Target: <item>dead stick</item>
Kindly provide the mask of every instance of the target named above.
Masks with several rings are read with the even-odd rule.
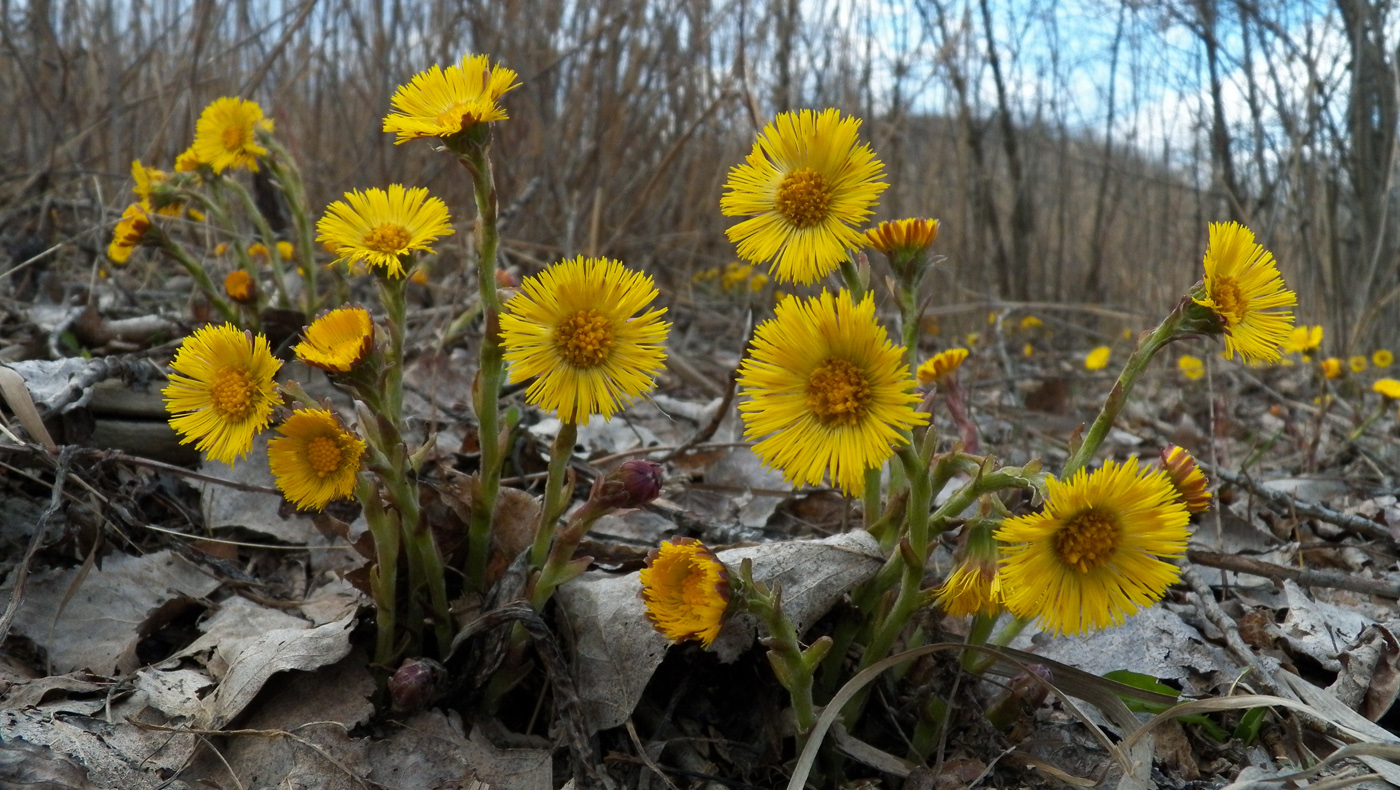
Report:
[[[1302,501],[1286,493],[1269,489],[1244,476],[1230,472],[1197,458],[1197,464],[1208,474],[1233,485],[1246,489],[1260,498],[1273,509],[1285,515],[1301,514],[1315,518],[1378,540],[1396,540],[1386,527],[1363,517],[1339,512],[1317,504]]]
[[[1302,585],[1341,589],[1382,596],[1393,599],[1400,599],[1400,583],[1379,579],[1359,578],[1349,573],[1288,567],[1244,556],[1196,550],[1187,551],[1187,558],[1192,562],[1199,565],[1270,578],[1292,579]]]

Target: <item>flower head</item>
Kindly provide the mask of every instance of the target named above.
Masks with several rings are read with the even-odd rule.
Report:
[[[1371,362],[1377,368],[1387,368],[1394,362],[1394,356],[1392,352],[1386,349],[1379,349],[1372,353]]]
[[[995,536],[1005,544],[998,580],[1005,606],[1020,618],[1038,617],[1043,628],[1053,634],[1075,634],[1122,623],[1125,617],[1159,600],[1180,571],[1164,558],[1180,557],[1185,553],[1189,515],[1165,471],[1151,469],[1132,462],[1121,464],[1110,461],[1091,473],[1081,469],[1064,482],[1050,477],[1044,512],[1005,520]]]
[[[1205,374],[1205,369],[1203,360],[1194,356],[1188,355],[1182,355],[1178,360],[1177,364],[1180,373],[1186,378],[1193,381],[1203,378]]]
[[[334,253],[348,263],[361,262],[370,268],[382,268],[391,277],[405,276],[401,257],[413,251],[433,252],[430,245],[439,238],[453,233],[446,204],[438,198],[429,196],[426,188],[408,188],[394,183],[387,191],[375,188],[346,192],[344,201],[332,201],[317,225],[318,241],[335,246]]]
[[[1037,329],[1042,328],[1044,324],[1042,320],[1033,315],[1025,315],[1019,323],[1019,328],[1024,331],[1031,331]]]
[[[197,122],[195,140],[190,150],[199,163],[208,165],[216,174],[226,169],[240,169],[257,170],[257,158],[267,154],[267,150],[256,141],[257,131],[272,132],[274,122],[265,118],[261,107],[255,102],[233,97],[222,97],[208,105]]]
[[[205,164],[200,158],[193,145],[177,156],[174,168],[176,172],[197,172],[201,165]]]
[[[1253,231],[1235,222],[1210,224],[1208,248],[1204,260],[1205,275],[1204,291],[1192,297],[1195,303],[1210,310],[1218,320],[1225,337],[1226,359],[1232,359],[1237,352],[1247,361],[1276,362],[1280,356],[1279,346],[1290,340],[1293,327],[1293,314],[1281,310],[1296,304],[1296,295],[1286,288],[1271,253],[1256,243]]]
[[[730,588],[727,569],[705,545],[691,538],[675,538],[649,553],[646,566],[639,573],[647,616],[657,630],[675,643],[693,639],[708,647],[719,634],[730,599]]]
[[[926,386],[943,380],[957,371],[969,355],[969,350],[962,348],[953,348],[934,355],[919,366],[916,373],[919,384]]]
[[[1163,449],[1160,454],[1160,466],[1166,470],[1170,481],[1190,513],[1204,512],[1209,509],[1212,496],[1208,489],[1208,481],[1199,466],[1189,452],[1178,446],[1172,445]]]
[[[321,409],[299,409],[277,427],[278,436],[268,441],[268,460],[277,486],[289,500],[302,509],[321,510],[331,501],[352,496],[356,482],[356,476],[366,445],[342,427],[339,421],[330,411]]]
[[[608,418],[654,387],[655,377],[663,365],[669,324],[660,319],[666,309],[647,309],[658,293],[650,276],[627,268],[617,260],[580,257],[559,262],[538,275],[526,278],[515,296],[505,305],[501,320],[501,336],[512,383],[537,377],[525,393],[528,402],[556,412],[561,420],[586,425],[593,414]]]
[[[1286,353],[1293,353],[1306,354],[1317,349],[1320,345],[1323,338],[1323,327],[1319,325],[1312,326],[1300,326],[1293,328],[1283,346],[1282,350]]]
[[[910,218],[882,223],[864,232],[866,243],[886,256],[894,272],[902,278],[917,276],[926,261],[926,251],[938,235],[938,221],[933,219]]]
[[[373,323],[367,310],[357,307],[343,307],[331,311],[317,318],[305,331],[303,340],[294,349],[298,358],[307,364],[332,373],[347,373],[367,358],[373,348],[374,334]]]
[[[149,205],[142,202],[129,205],[117,225],[107,251],[107,256],[114,264],[121,265],[127,263],[135,249],[142,244],[153,225]]]
[[[788,298],[775,306],[775,317],[757,327],[750,356],[740,365],[738,382],[747,396],[739,406],[749,439],[761,439],[752,449],[768,466],[776,468],[793,484],[819,484],[826,475],[847,494],[861,488],[865,471],[879,466],[893,454],[893,444],[905,442],[900,432],[927,421],[928,415],[913,410],[921,398],[912,392],[914,384],[905,361],[905,348],[894,345],[876,320],[873,298],[869,293],[857,304],[844,290],[838,296],[826,291],[811,299]]]
[[[1320,368],[1325,379],[1334,379],[1341,378],[1344,374],[1344,366],[1340,359],[1334,357],[1330,357],[1320,361]]]
[[[396,145],[418,138],[449,137],[478,124],[508,119],[506,112],[497,102],[507,92],[519,86],[516,72],[498,65],[491,69],[486,55],[471,56],[466,54],[459,65],[450,66],[445,70],[436,65],[414,76],[409,83],[398,88],[390,102],[396,111],[385,117],[382,131],[397,133]]]
[[[251,304],[257,301],[257,290],[256,283],[248,272],[241,269],[237,269],[229,273],[226,277],[224,283],[225,292],[231,299],[241,304]]]
[[[739,256],[757,263],[772,261],[772,274],[781,282],[813,283],[835,268],[851,249],[861,248],[867,239],[852,226],[868,218],[878,197],[888,185],[878,180],[884,169],[868,145],[858,143],[859,119],[841,117],[839,111],[830,108],[819,113],[809,110],[781,114],[760,133],[746,161],[732,168],[720,203],[723,215],[749,217],[726,231],[729,239],[737,243]]]
[[[1373,391],[1390,400],[1400,400],[1400,381],[1393,379],[1383,378],[1375,381],[1372,386]]]
[[[1086,369],[1092,371],[1097,371],[1106,368],[1109,363],[1111,355],[1111,348],[1107,346],[1099,346],[1090,351],[1086,356],[1083,363]]]
[[[1363,373],[1368,367],[1368,361],[1366,357],[1361,355],[1356,355],[1349,358],[1348,363],[1350,370],[1354,373]]]
[[[134,185],[133,190],[141,204],[155,208],[156,213],[166,216],[178,216],[184,207],[173,195],[169,187],[170,175],[157,169],[145,167],[139,160],[133,160],[131,169]]]
[[[254,436],[268,425],[276,400],[273,377],[281,364],[273,357],[266,337],[243,332],[229,323],[218,327],[206,326],[185,339],[170,364],[173,373],[163,393],[172,428],[182,436],[182,444],[196,442],[196,448],[214,459],[230,465],[250,450]]]
[[[946,615],[957,617],[972,615],[996,615],[1002,607],[995,583],[1000,552],[990,530],[983,521],[971,521],[965,528],[963,542],[957,566],[934,592],[934,599]]]

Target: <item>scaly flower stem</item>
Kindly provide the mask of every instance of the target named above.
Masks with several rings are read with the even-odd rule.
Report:
[[[268,250],[268,257],[276,282],[280,307],[288,308],[292,305],[286,286],[286,275],[279,256],[275,249],[277,240],[249,192],[240,182],[232,178],[221,178],[222,183],[226,184],[239,198]]]
[[[159,246],[164,253],[182,266],[191,276],[201,291],[225,320],[238,325],[238,313],[221,295],[203,267],[193,260],[183,248],[167,236],[164,232],[159,231]]]
[[[804,651],[798,639],[795,625],[782,609],[780,594],[752,582],[750,569],[747,565],[741,572],[745,605],[764,625],[770,636],[761,641],[769,648],[768,657],[776,677],[789,693],[793,707],[799,751],[816,720],[812,691],[814,673],[831,647],[832,639],[823,636]]]
[[[918,344],[921,326],[922,310],[918,303],[916,288],[904,285],[901,289],[902,337],[911,373],[918,368]]]
[[[502,460],[499,432],[499,393],[505,376],[504,353],[500,340],[500,303],[496,278],[498,202],[489,152],[489,136],[482,140],[467,142],[458,153],[459,160],[471,174],[478,217],[476,229],[478,288],[485,319],[474,399],[481,451],[481,463],[478,480],[479,501],[474,501],[469,532],[468,580],[479,590],[484,591],[486,567],[490,548],[493,514],[499,490]],[[489,126],[483,124],[483,136],[489,135]]]
[[[563,495],[564,485],[577,437],[577,423],[563,421],[552,445],[545,490],[540,517],[532,547],[530,565],[532,570],[544,568],[558,520],[566,506]]]
[[[840,262],[840,271],[846,286],[849,290],[853,301],[859,303],[864,296],[866,287],[861,277],[859,269],[851,258],[847,257]]]
[[[385,510],[372,474],[361,473],[357,476],[356,497],[362,506],[367,525],[374,539],[376,564],[369,574],[371,594],[376,610],[376,638],[375,663],[391,668],[396,655],[397,568],[400,543],[400,533],[390,514]]]
[[[864,477],[864,488],[862,494],[863,526],[869,531],[875,526],[881,515],[881,494],[882,466],[876,466],[866,470]]]
[[[1125,365],[1103,405],[1099,414],[1085,435],[1081,444],[1073,451],[1061,472],[1061,478],[1067,478],[1087,464],[1101,445],[1126,402],[1132,388],[1157,352],[1177,336],[1182,323],[1183,311],[1179,305],[1153,332],[1141,339],[1136,349]]]
[[[317,283],[318,268],[314,260],[314,228],[308,213],[310,209],[301,172],[289,152],[269,135],[263,141],[273,155],[266,160],[273,172],[285,196],[291,212],[297,238],[295,250],[298,266],[304,276],[303,309],[308,318],[314,317],[321,303]],[[275,247],[269,247],[270,256],[276,254]]]

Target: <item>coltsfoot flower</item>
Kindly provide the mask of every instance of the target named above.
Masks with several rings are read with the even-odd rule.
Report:
[[[1204,361],[1197,357],[1190,355],[1182,355],[1177,362],[1179,372],[1186,378],[1193,381],[1198,380],[1204,377],[1205,373]]]
[[[382,269],[391,277],[404,277],[402,256],[415,251],[433,252],[430,245],[439,238],[453,233],[446,204],[440,198],[430,197],[426,188],[408,188],[394,183],[386,190],[371,188],[362,192],[353,190],[345,194],[345,199],[332,202],[317,225],[318,239],[342,261],[352,265],[358,262],[372,268]]]
[[[107,256],[114,264],[121,265],[128,263],[134,250],[144,242],[148,231],[152,228],[151,211],[146,203],[142,202],[129,205],[114,230],[113,238],[108,247]]]
[[[1158,601],[1180,573],[1177,567],[1166,560],[1185,555],[1189,513],[1165,472],[1130,463],[1107,462],[1092,473],[1081,468],[1065,481],[1048,478],[1046,503],[1043,512],[1005,520],[994,536],[1003,543],[998,585],[1005,606],[1020,618],[1038,618],[1042,628],[1052,634],[1077,634],[1121,624],[1127,616]]]
[[[1208,489],[1208,481],[1201,469],[1189,452],[1178,446],[1172,445],[1163,449],[1160,454],[1160,464],[1167,472],[1170,481],[1185,505],[1189,513],[1199,513],[1210,509],[1212,496]]]
[[[943,380],[957,371],[969,355],[969,350],[962,348],[954,348],[936,354],[920,365],[915,373],[919,384],[926,386]]]
[[[649,554],[646,565],[639,573],[647,617],[657,630],[673,642],[696,640],[708,648],[720,632],[730,600],[730,587],[728,571],[711,550],[698,541],[690,538],[675,538],[663,543]]]
[[[268,460],[277,486],[289,500],[302,509],[320,510],[333,500],[351,497],[355,488],[356,476],[366,445],[342,426],[331,412],[321,409],[299,409],[277,427],[278,436],[268,441]]]
[[[258,157],[266,156],[268,150],[256,141],[256,132],[261,131],[272,132],[273,121],[265,118],[261,107],[255,102],[233,97],[224,97],[216,100],[206,107],[197,122],[195,140],[189,152],[197,163],[207,165],[217,174],[226,169],[244,169],[256,171]]]
[[[780,282],[813,283],[837,267],[849,252],[865,245],[868,239],[853,227],[869,218],[879,195],[889,186],[880,180],[884,169],[868,145],[858,143],[859,118],[843,118],[835,108],[819,112],[808,110],[780,114],[758,137],[746,161],[731,169],[720,204],[723,215],[749,217],[726,231],[729,239],[737,244],[738,256],[757,263],[772,262],[771,273]]]
[[[957,617],[972,615],[996,615],[1001,609],[999,593],[995,583],[1000,554],[991,530],[984,521],[972,521],[967,524],[957,566],[934,592],[934,600],[946,615]]]
[[[649,308],[658,293],[650,276],[627,268],[617,260],[580,257],[559,262],[538,275],[524,279],[517,294],[506,303],[501,319],[501,336],[512,383],[536,378],[526,392],[527,402],[557,412],[560,420],[586,425],[593,414],[608,418],[654,387],[656,374],[663,368],[668,324],[660,319],[666,309]]]
[[[893,344],[876,320],[873,297],[868,293],[857,305],[845,290],[836,296],[826,291],[810,299],[788,298],[775,306],[775,317],[757,327],[750,356],[741,364],[738,381],[746,395],[739,408],[746,425],[746,439],[759,440],[752,451],[793,484],[820,484],[826,475],[847,494],[860,490],[866,470],[880,466],[893,454],[893,445],[906,442],[901,432],[927,421],[928,415],[914,411],[921,398],[914,393],[904,347]]]
[[[169,366],[174,372],[163,392],[172,428],[182,437],[181,444],[196,443],[196,448],[213,459],[231,465],[251,449],[254,436],[268,425],[277,400],[273,378],[281,365],[273,356],[266,337],[244,332],[229,324],[201,328],[184,340]]]
[[[294,349],[298,358],[307,364],[332,373],[347,373],[363,361],[373,349],[374,330],[371,318],[367,310],[357,307],[343,307],[328,312],[315,320],[305,331],[303,340]]]
[[[508,119],[507,113],[497,102],[507,92],[519,86],[516,72],[498,65],[492,69],[486,55],[466,55],[459,64],[443,69],[436,65],[414,76],[409,83],[398,88],[391,100],[394,111],[384,118],[383,131],[397,134],[396,145],[418,138],[449,137],[478,124]]]
[[[1280,346],[1292,340],[1293,314],[1282,309],[1296,304],[1296,294],[1286,288],[1271,253],[1256,243],[1254,233],[1237,222],[1210,224],[1208,246],[1204,260],[1204,290],[1191,297],[1195,303],[1209,309],[1218,319],[1225,338],[1225,357],[1230,360],[1238,352],[1246,361],[1277,362],[1280,357]]]
[[[1110,347],[1106,346],[1100,346],[1091,350],[1086,356],[1083,363],[1085,368],[1090,371],[1097,371],[1106,368],[1109,363],[1112,351]]]
[[[224,284],[225,293],[233,300],[241,304],[251,304],[257,301],[257,290],[256,283],[247,271],[238,269],[231,272],[225,277]]]

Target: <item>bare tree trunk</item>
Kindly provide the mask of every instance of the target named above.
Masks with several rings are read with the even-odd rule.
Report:
[[[1227,196],[1230,218],[1243,224],[1247,220],[1244,197],[1237,179],[1231,148],[1231,138],[1225,116],[1222,80],[1220,76],[1220,62],[1219,44],[1216,34],[1217,15],[1214,0],[1197,0],[1197,32],[1205,46],[1212,106],[1212,121],[1210,138],[1212,161],[1218,179]]]
[[[1035,228],[1035,218],[1032,197],[1025,183],[1024,170],[1019,147],[1019,132],[1014,125],[992,26],[988,0],[979,0],[986,41],[989,64],[992,71],[997,96],[999,126],[1013,191],[1013,206],[1010,221],[1012,256],[1009,262],[1011,269],[1003,278],[1007,288],[1003,294],[1020,300],[1028,300],[1030,292],[1030,267],[1031,245]]]
[[[1117,73],[1120,46],[1123,37],[1127,7],[1125,2],[1120,8],[1111,50],[1106,115],[1104,129],[1103,154],[1095,203],[1093,223],[1090,240],[1089,270],[1085,280],[1085,294],[1091,301],[1102,302],[1107,298],[1107,286],[1103,278],[1106,255],[1107,227],[1111,210],[1108,199],[1113,152]]]

